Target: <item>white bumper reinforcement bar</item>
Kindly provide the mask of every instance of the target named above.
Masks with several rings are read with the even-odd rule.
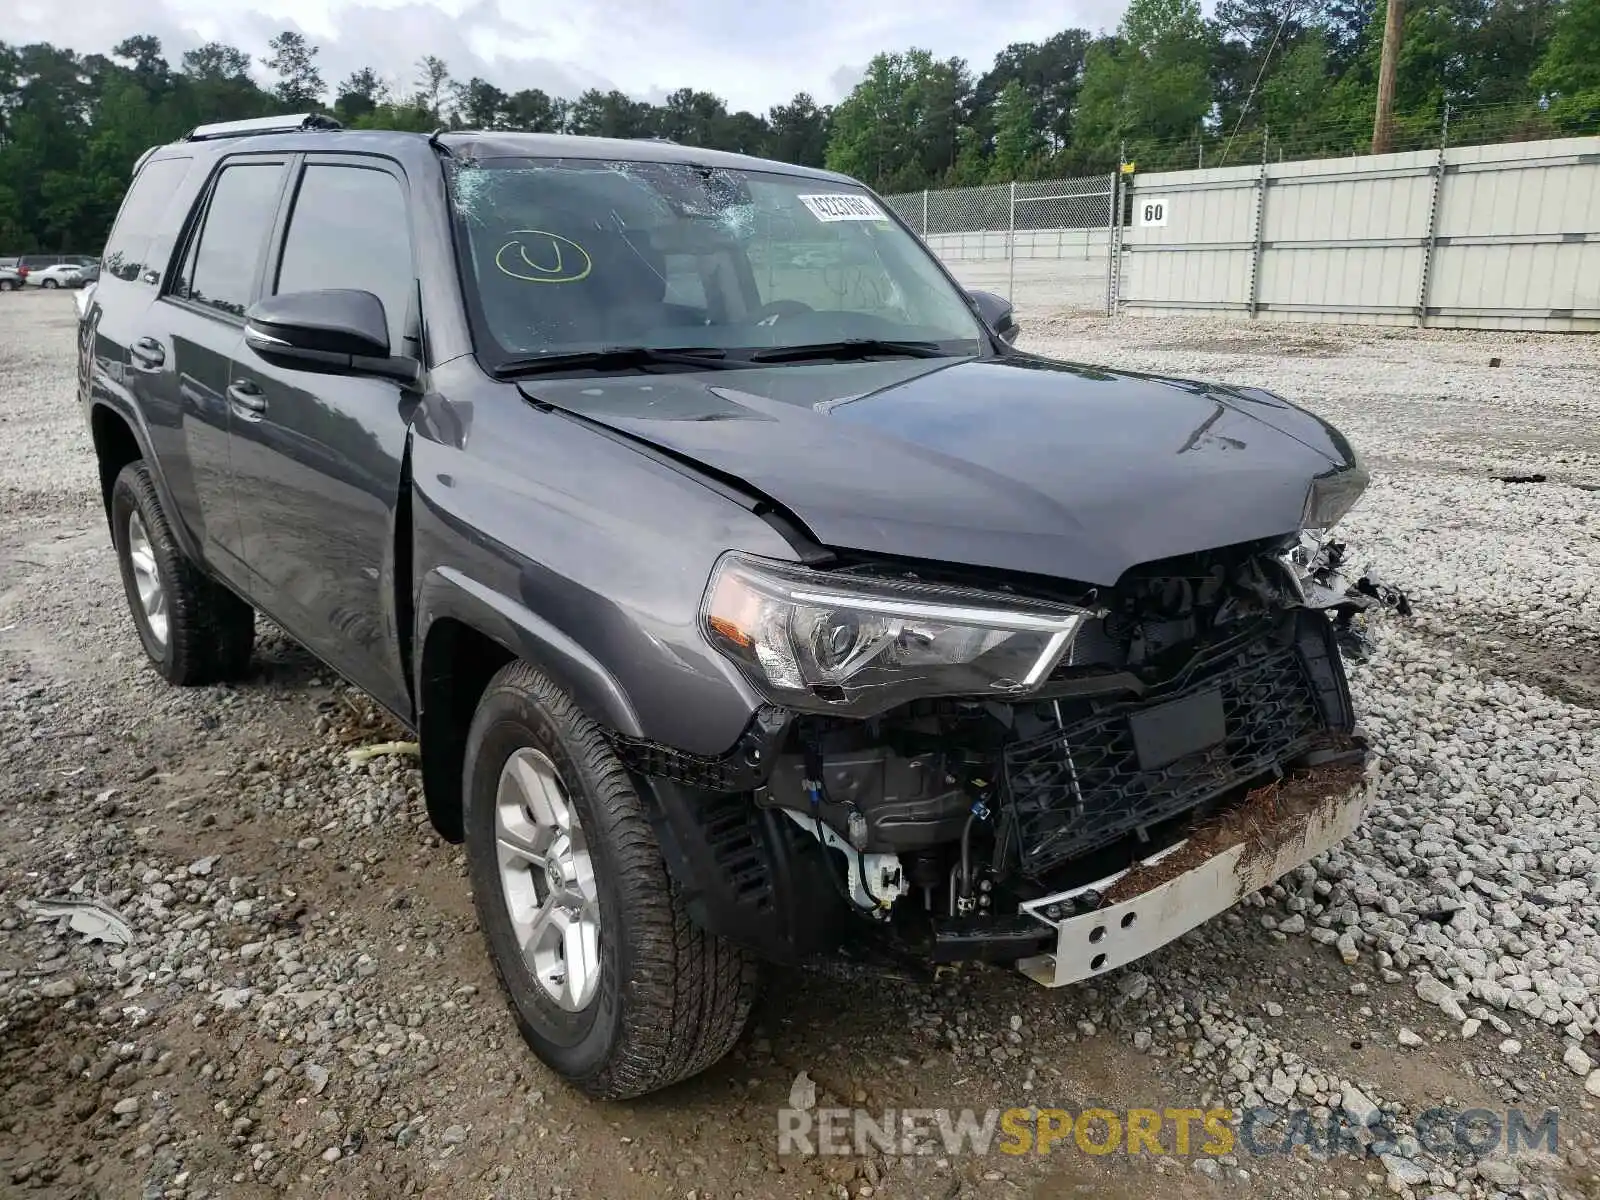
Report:
[[[1300,815],[1286,819],[1257,837],[1237,842],[1175,876],[1154,869],[1170,856],[1183,853],[1189,843],[1181,842],[1124,871],[1074,889],[1023,903],[1020,909],[1056,931],[1056,950],[1018,960],[1016,968],[1043,986],[1058,987],[1103,974],[1145,956],[1234,905],[1245,896],[1268,885],[1344,839],[1358,826],[1374,794],[1377,774],[1369,767],[1361,782],[1320,799]],[[1152,887],[1081,915],[1070,916],[1076,899],[1091,891],[1104,895],[1132,871],[1152,871]]]

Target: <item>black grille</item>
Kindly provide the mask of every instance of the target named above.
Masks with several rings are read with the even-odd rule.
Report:
[[[1294,644],[1261,640],[1188,672],[1182,682],[1139,703],[1083,717],[1066,716],[1064,726],[1010,745],[1003,756],[1010,817],[1024,874],[1036,877],[1067,861],[1106,846],[1138,828],[1164,820],[1213,799],[1301,752],[1327,725],[1301,654]],[[1141,768],[1128,718],[1131,712],[1216,689],[1222,694],[1225,740],[1154,770]]]

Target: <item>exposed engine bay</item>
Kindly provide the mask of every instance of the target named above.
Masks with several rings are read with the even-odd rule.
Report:
[[[1071,894],[1071,904],[1051,906],[1053,916],[1094,910],[1104,899],[1088,886],[1159,855],[1266,785],[1308,768],[1365,762],[1339,649],[1362,644],[1354,616],[1379,602],[1409,612],[1404,596],[1365,577],[1351,586],[1341,576],[1345,547],[1303,535],[1289,546],[1241,547],[1150,565],[1132,572],[1114,591],[1080,599],[1095,611],[1043,685],[1024,700],[945,698],[916,700],[865,720],[814,714],[791,714],[753,798],[755,805],[821,848],[840,902],[870,922],[910,934],[937,960],[1022,958],[1050,933],[1023,910],[1051,895]]]

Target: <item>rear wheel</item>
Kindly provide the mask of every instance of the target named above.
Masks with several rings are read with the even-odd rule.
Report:
[[[254,634],[254,609],[207,575],[186,557],[174,538],[146,463],[139,459],[123,468],[113,485],[111,500],[112,533],[123,582],[133,620],[147,655],[168,682],[185,686],[213,683],[239,677],[248,669]]]
[[[5,280],[0,280],[0,291],[15,291],[19,286],[17,281],[7,279]]]
[[[524,1038],[540,1059],[570,1083],[596,1098],[631,1098],[659,1089],[704,1070],[730,1051],[743,1030],[757,991],[756,965],[741,950],[691,924],[685,902],[671,881],[639,794],[597,727],[546,676],[517,662],[495,675],[481,700],[469,732],[464,777],[466,845],[475,904],[496,969]]]
[[[46,279],[42,281],[41,286],[46,289],[54,289],[58,287],[57,281],[53,279]]]

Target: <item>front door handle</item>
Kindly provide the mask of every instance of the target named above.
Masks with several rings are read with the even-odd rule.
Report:
[[[141,337],[131,345],[130,354],[138,366],[148,369],[160,368],[165,362],[165,352],[161,343],[153,337]]]
[[[248,380],[242,380],[233,382],[227,389],[228,398],[238,408],[244,410],[245,414],[254,417],[263,414],[267,408],[267,399],[258,384]]]

